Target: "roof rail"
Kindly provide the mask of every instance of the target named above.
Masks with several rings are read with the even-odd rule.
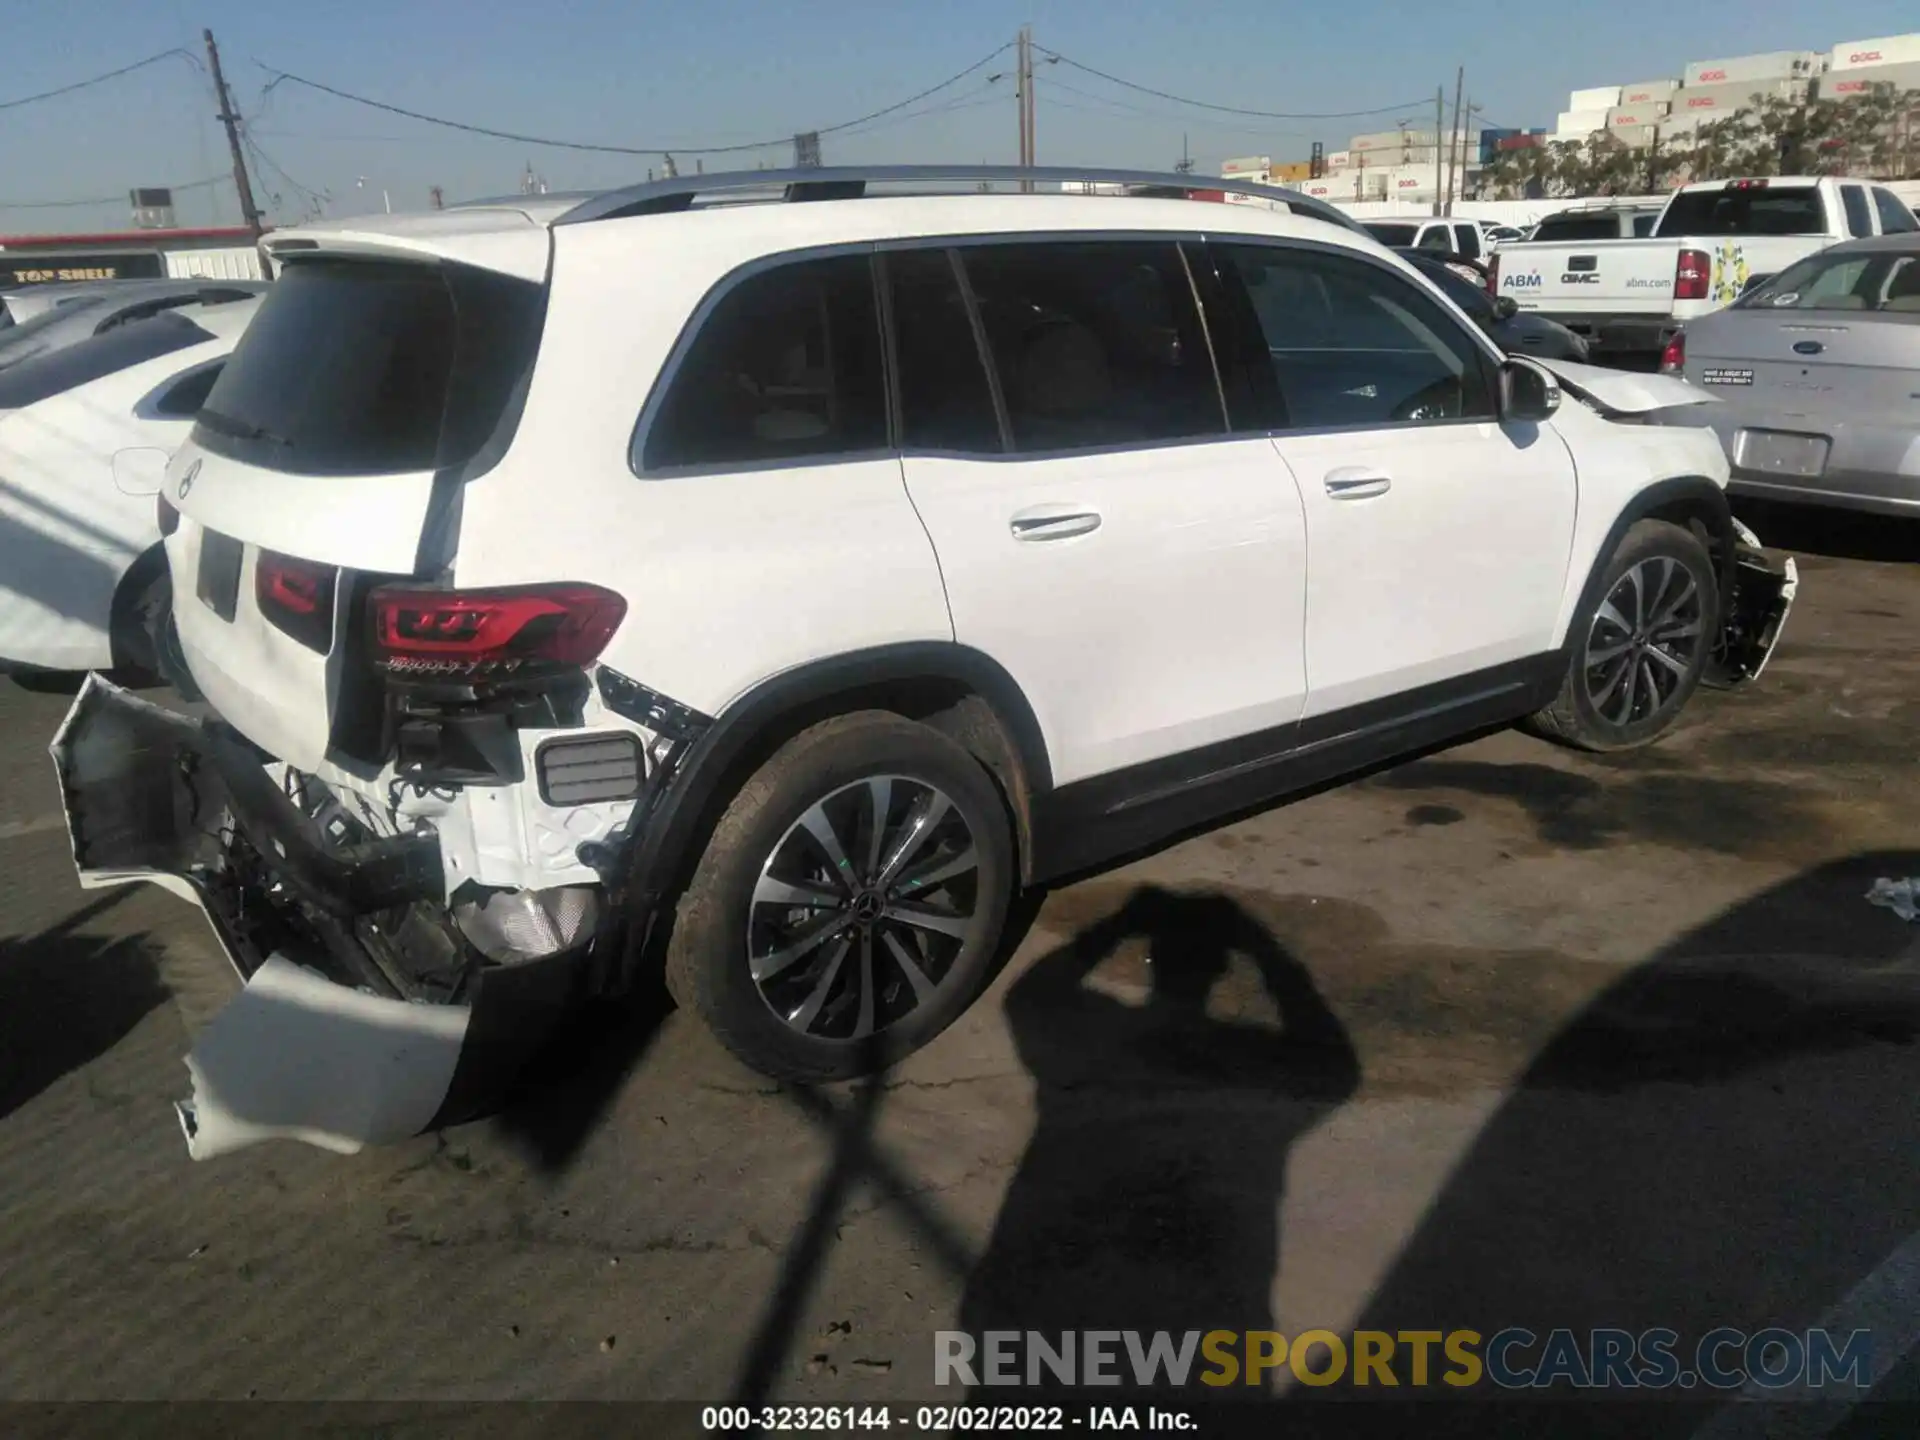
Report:
[[[1229,178],[1111,169],[977,165],[905,165],[873,167],[827,167],[710,173],[653,181],[602,193],[570,209],[552,223],[560,225],[687,210],[702,196],[750,198],[754,191],[780,191],[777,198],[788,201],[863,198],[874,186],[999,183],[1115,184],[1188,194],[1212,190],[1280,203],[1291,210],[1354,231],[1359,224],[1335,206],[1293,190]]]

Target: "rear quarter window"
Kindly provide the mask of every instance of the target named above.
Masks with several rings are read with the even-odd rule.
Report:
[[[545,287],[467,266],[355,260],[290,260],[252,320],[201,409],[194,430],[195,442],[218,454],[287,473],[357,475],[459,468],[497,451],[515,418],[537,348],[545,307]]]
[[[167,312],[114,328],[69,346],[29,357],[0,370],[0,409],[20,408],[160,356],[213,340],[215,336],[176,312]]]

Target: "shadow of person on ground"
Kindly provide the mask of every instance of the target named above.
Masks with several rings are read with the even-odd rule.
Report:
[[[645,986],[632,995],[582,1004],[564,1019],[515,1080],[499,1109],[485,1122],[540,1171],[552,1175],[568,1170],[630,1077],[652,1047],[673,1007],[663,987]]]
[[[126,898],[126,889],[111,891],[34,936],[0,938],[0,1120],[25,1104],[63,1076],[104,1054],[168,997],[152,944],[145,936],[110,938],[74,933]]]
[[[1038,1085],[1036,1127],[963,1297],[958,1328],[976,1335],[991,1330],[1040,1331],[1056,1344],[1064,1331],[1269,1329],[1278,1248],[1277,1217],[1291,1142],[1354,1092],[1360,1076],[1354,1049],[1303,969],[1248,912],[1226,896],[1174,893],[1150,887],[1136,890],[1120,909],[1033,964],[1009,989],[1006,1008],[1020,1056]],[[1209,1015],[1209,997],[1230,979],[1232,957],[1249,962],[1280,1024]],[[1090,988],[1089,975],[1133,940],[1147,945],[1150,981],[1137,1004]]]
[[[1701,1335],[1723,1325],[1747,1332],[1814,1327],[1914,1233],[1920,1210],[1920,929],[1864,901],[1875,877],[1920,874],[1920,851],[1860,855],[1801,874],[1681,937],[1605,991],[1546,1046],[1464,1156],[1355,1328],[1376,1331],[1526,1328],[1541,1340],[1511,1352],[1516,1368],[1537,1365],[1555,1328],[1571,1329],[1589,1366],[1588,1333],[1597,1327],[1676,1330],[1675,1356],[1690,1371]],[[1692,1435],[1711,1388],[1599,1392],[1606,1404],[1577,1406],[1571,1380],[1543,1392],[1564,1404],[1535,1412],[1542,1433],[1659,1438]],[[1428,1415],[1421,1433],[1480,1434],[1491,1417],[1467,1409],[1442,1432]],[[1513,1398],[1485,1381],[1463,1391],[1436,1382],[1423,1398]],[[1920,1330],[1881,1338],[1889,1366]]]

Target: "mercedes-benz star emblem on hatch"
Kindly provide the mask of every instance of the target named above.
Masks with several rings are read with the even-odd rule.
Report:
[[[190,491],[200,471],[202,462],[196,459],[183,475],[179,483],[177,494],[179,498],[185,499]]]

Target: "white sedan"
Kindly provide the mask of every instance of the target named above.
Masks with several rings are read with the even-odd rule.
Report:
[[[169,611],[169,591],[158,517],[158,499],[167,459],[184,439],[226,359],[260,303],[253,298],[183,306],[112,329],[66,349],[27,360],[0,373],[0,669],[21,673],[99,669],[156,672],[158,633]]]

